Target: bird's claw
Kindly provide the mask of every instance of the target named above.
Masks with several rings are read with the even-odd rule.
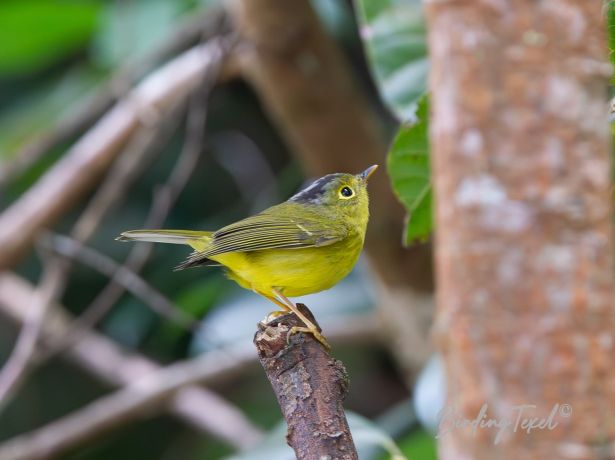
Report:
[[[327,351],[331,351],[331,347],[323,335],[315,328],[304,327],[294,326],[289,331],[287,337],[287,342],[290,343],[290,337],[294,334],[298,332],[302,332],[312,334],[316,340],[322,344]]]

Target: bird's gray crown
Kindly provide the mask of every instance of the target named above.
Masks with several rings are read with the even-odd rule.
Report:
[[[324,195],[331,187],[334,182],[344,174],[338,173],[334,173],[322,177],[313,182],[310,186],[302,190],[290,198],[289,201],[301,203],[307,203],[316,204],[321,203]]]

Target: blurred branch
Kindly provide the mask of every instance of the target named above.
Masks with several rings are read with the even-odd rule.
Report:
[[[149,163],[148,159],[163,147],[179,122],[184,101],[178,101],[166,119],[160,119],[150,126],[143,126],[131,141],[125,151],[114,163],[101,186],[75,224],[71,232],[74,239],[55,239],[50,242],[57,252],[64,248],[63,255],[80,258],[88,265],[103,272],[111,278],[111,282],[93,301],[82,316],[74,321],[72,330],[46,351],[45,358],[49,358],[69,344],[78,341],[84,331],[94,326],[109,310],[121,295],[127,282],[149,306],[162,315],[190,329],[197,323],[177,309],[163,296],[138,277],[133,284],[126,280],[135,279],[135,273],[145,262],[151,250],[151,244],[133,248],[125,266],[120,271],[114,261],[90,249],[80,251],[82,245],[95,231],[106,214],[120,199],[139,172]],[[165,186],[156,193],[150,216],[145,226],[160,226],[188,180],[197,160],[202,146],[206,109],[205,99],[218,77],[221,60],[212,62],[205,73],[203,84],[192,96],[188,120],[185,146]],[[68,262],[62,262],[68,272]],[[133,274],[126,278],[125,273]],[[39,356],[39,363],[44,360]],[[115,280],[116,275],[121,281]]]
[[[111,258],[68,237],[59,235],[46,234],[41,240],[41,244],[49,250],[57,254],[77,261],[115,280],[131,293],[140,299],[153,310],[162,316],[189,330],[193,330],[198,324],[197,320],[187,315],[160,292],[133,271],[126,267],[118,264]],[[75,331],[71,330],[71,342],[75,342],[80,339],[74,336]]]
[[[183,101],[179,101],[171,111],[166,119],[160,119],[149,126],[140,128],[120,157],[114,163],[102,186],[94,196],[73,227],[71,233],[75,239],[74,243],[78,246],[90,237],[106,214],[120,198],[128,185],[153,155],[164,145],[179,117],[179,111]],[[36,311],[47,311],[54,303],[55,299],[60,298],[65,287],[70,270],[72,261],[62,257],[48,257],[45,266],[49,272],[53,272],[53,282],[46,287],[45,303],[38,305]],[[20,365],[20,372],[7,374],[12,376],[9,391],[0,396],[0,411],[27,376],[33,367],[31,362],[23,361]],[[63,337],[64,340],[74,340],[78,334],[68,334]],[[21,340],[15,348],[15,353],[23,359],[25,355],[19,352]],[[37,365],[43,361],[39,356]]]
[[[229,0],[230,11],[242,40],[236,49],[241,70],[252,84],[280,130],[309,172],[318,176],[334,172],[359,172],[371,164],[385,162],[387,142],[371,107],[353,77],[352,71],[332,38],[327,35],[308,0]],[[393,194],[386,173],[377,173],[370,181],[371,218],[366,240],[366,251],[379,281],[378,304],[392,349],[410,381],[431,352],[428,333],[433,311],[431,253],[427,245],[405,249],[401,247],[404,211]]]
[[[32,357],[35,352],[37,343],[44,323],[48,307],[55,299],[58,284],[63,276],[62,266],[46,261],[41,283],[23,305],[29,305],[19,336],[11,354],[0,372],[0,413],[25,377]]]
[[[226,44],[221,40],[212,40],[204,44],[194,47],[174,59],[148,77],[119,102],[89,131],[34,185],[0,215],[0,269],[6,268],[15,263],[31,244],[40,229],[50,225],[86,191],[91,188],[98,178],[108,167],[135,130],[145,121],[159,118],[170,111],[178,101],[185,97],[200,84],[208,68],[223,57]]]
[[[261,432],[236,408],[211,391],[201,387],[188,385],[176,393],[169,401],[169,410],[201,431],[209,433],[238,448],[247,448],[261,438]],[[160,367],[152,361],[136,353],[128,353],[112,341],[92,331],[88,331],[84,335],[78,345],[72,345],[66,351],[67,357],[80,367],[107,383],[116,386],[127,385],[141,377],[159,371]],[[28,282],[15,275],[6,272],[0,275],[0,313],[19,325],[26,321],[26,314],[22,308],[32,297],[34,290]],[[248,368],[250,363],[255,363],[254,352],[248,347],[225,354],[223,359],[229,365],[219,375],[211,374],[210,381],[221,381],[229,379]],[[69,321],[61,308],[56,308],[42,325],[41,338],[45,344],[52,344],[69,332]],[[40,452],[39,446],[32,451],[20,451],[25,458],[34,458],[24,456]],[[0,454],[0,458],[4,460],[14,457],[5,457]],[[209,379],[205,378],[200,382],[204,383]],[[4,454],[8,451],[0,449]]]
[[[173,99],[169,95],[170,88],[159,87],[163,81],[187,84],[185,80],[168,75],[173,70],[166,67],[149,78],[132,93],[130,101],[121,103],[105,118],[113,120],[112,113],[123,110],[134,117],[140,116],[144,119],[130,127],[131,131],[138,129],[138,134],[129,145],[129,150],[114,165],[104,184],[74,226],[72,233],[76,239],[71,251],[81,254],[78,245],[90,237],[106,213],[122,194],[143,165],[147,163],[144,159],[155,151],[157,146],[165,144],[161,140],[169,131],[166,119],[170,118],[171,124],[176,117],[171,117],[189,93],[178,94]],[[0,217],[0,221],[16,227],[12,237],[8,231],[4,236],[18,245],[28,243],[22,236],[23,214],[35,212],[31,207],[37,195],[58,192],[60,201],[80,192],[72,186],[99,166],[103,155],[105,161],[112,161],[114,155],[121,149],[121,145],[95,150],[99,147],[95,144],[92,151],[87,149],[92,146],[84,142],[90,138],[86,135],[46,177],[59,183],[48,182],[45,190],[45,177]],[[174,61],[178,71],[192,71],[193,75],[190,84],[202,84],[204,78],[209,88],[212,84],[212,77],[217,78],[224,54],[224,44],[218,40],[192,50],[193,57],[189,59],[189,52]],[[31,332],[39,330],[32,327],[24,328],[13,354],[0,377],[0,404],[5,403],[25,377],[30,366],[27,350],[33,350],[37,337]],[[186,326],[194,324],[193,320],[171,306],[164,296],[149,289],[149,285],[138,278],[127,276],[133,281],[132,288],[142,295],[146,302],[160,313]],[[33,312],[43,312],[63,290],[70,267],[70,261],[59,259],[49,262],[53,267],[53,283],[46,287],[46,296]],[[195,160],[180,161],[179,178],[173,181],[175,197],[183,187]],[[115,299],[105,291],[97,298],[108,306],[104,309],[91,309],[91,316],[98,319],[122,293],[121,289],[115,289]],[[113,136],[113,132],[105,133],[105,129],[118,129],[104,119],[90,132],[89,136]],[[109,259],[101,261],[105,257],[100,254],[94,267],[106,267],[108,277],[114,277],[117,266]],[[143,109],[156,110],[156,104],[164,104],[165,109],[144,118]],[[60,349],[64,341],[78,339],[79,333],[66,335],[54,350]],[[39,218],[44,219],[54,217],[39,205]],[[39,203],[63,207],[61,202],[43,200]],[[40,230],[30,226],[30,239]],[[167,199],[167,210],[157,214],[165,215],[173,199]],[[92,260],[92,250],[83,252]],[[121,271],[122,275],[133,273],[128,269]],[[199,152],[192,148],[190,154],[194,156]],[[85,320],[81,331],[90,324]],[[69,180],[75,173],[79,179]],[[2,250],[0,250],[0,266],[2,263]],[[190,65],[202,68],[191,70]],[[131,124],[124,120],[126,129]],[[109,139],[99,139],[102,144]],[[72,156],[73,162],[65,161]],[[175,88],[180,93],[183,88]],[[132,107],[134,113],[128,113]],[[140,99],[142,103],[133,102]],[[10,217],[11,210],[15,213]]]
[[[341,459],[352,460],[358,457],[348,425],[343,406],[343,401],[347,393],[349,384],[346,370],[341,361],[331,358],[326,350],[312,335],[304,333],[288,334],[292,328],[304,326],[301,321],[295,314],[288,314],[277,318],[265,325],[261,325],[254,338],[260,361],[274,390],[283,415],[288,425],[287,442],[294,450],[298,460],[319,459]],[[311,321],[314,321],[313,315],[303,304],[297,305]]]
[[[169,212],[192,175],[204,146],[205,127],[207,116],[207,100],[210,93],[219,76],[221,61],[212,63],[208,68],[201,85],[191,96],[186,125],[186,133],[183,148],[165,184],[155,192],[154,199],[148,216],[143,228],[158,228],[163,224]],[[80,331],[93,327],[113,306],[121,296],[126,288],[126,284],[122,281],[122,269],[135,273],[141,269],[151,254],[152,244],[133,245],[125,262],[117,271],[109,273],[110,281],[73,325],[73,332],[67,340],[73,341],[80,335]],[[118,194],[116,180],[110,176],[109,183],[113,202]],[[54,347],[57,351],[66,345],[59,343]],[[95,224],[88,227],[93,229]]]
[[[102,183],[77,220],[70,233],[73,238],[80,242],[85,242],[92,236],[99,227],[104,218],[113,207],[118,205],[127,192],[130,185],[146,167],[150,165],[154,156],[164,148],[180,123],[186,106],[186,100],[179,100],[165,118],[159,119],[154,123],[141,127],[111,166]]]
[[[256,357],[250,347],[238,346],[234,349],[211,352],[185,364],[194,363],[190,374],[193,378],[177,384],[174,395],[166,395],[170,411],[202,431],[208,432],[238,448],[247,448],[260,438],[260,432],[235,408],[207,389],[191,385],[195,383],[210,384],[228,381],[245,372],[255,363]],[[63,419],[60,428],[69,427],[66,436],[55,437],[62,432],[54,422],[34,432],[15,438],[0,445],[0,459],[39,459],[63,450],[117,424],[129,423],[147,411],[167,403],[149,392],[120,410],[112,398],[111,411],[103,405],[99,416],[93,416],[101,406],[90,406]],[[78,344],[70,344],[65,351],[68,358],[80,367],[106,382],[118,386],[129,385],[144,375],[151,375],[161,369],[157,364],[138,354],[126,352],[112,341],[93,331],[85,331]],[[28,282],[13,274],[6,272],[0,274],[0,314],[21,325],[27,318],[22,306],[33,296],[34,289]],[[380,337],[376,318],[368,317],[331,325],[327,330],[328,339],[333,343],[355,344],[370,342]],[[47,345],[56,343],[70,332],[70,322],[60,306],[42,324],[41,334],[42,344]],[[78,426],[77,422],[92,422],[91,426]],[[41,349],[32,357],[35,363]],[[167,386],[164,391],[171,391]]]
[[[160,411],[177,392],[190,385],[198,383],[211,382],[222,378],[228,372],[234,373],[237,366],[244,365],[241,357],[230,359],[230,351],[214,351],[187,361],[179,362],[146,374],[129,383],[123,388],[107,396],[102,397],[91,403],[36,430],[9,440],[0,445],[0,458],[13,460],[46,458],[58,455],[106,432],[134,421],[145,414],[149,414],[156,409]]]
[[[169,34],[169,38],[163,41],[160,47],[143,57],[135,60],[129,60],[112,75],[108,82],[96,90],[95,94],[73,109],[48,131],[36,136],[29,142],[13,157],[3,163],[0,172],[0,190],[16,177],[20,175],[53,149],[77,136],[94,123],[117,101],[126,95],[135,82],[165,61],[195,45],[200,41],[221,33],[226,17],[224,9],[207,8],[201,12],[189,15],[188,19],[181,22],[178,27]]]

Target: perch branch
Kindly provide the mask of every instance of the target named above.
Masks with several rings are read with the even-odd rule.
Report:
[[[254,339],[260,361],[270,381],[288,426],[287,442],[294,450],[298,460],[318,460],[325,459],[356,460],[358,457],[348,425],[342,403],[348,390],[348,377],[342,363],[330,357],[321,344],[311,335],[303,333],[288,335],[292,327],[304,325],[295,315],[289,314],[277,318],[265,325],[261,325]],[[314,321],[312,314],[303,304],[297,305],[310,320]]]
[[[263,434],[238,410],[216,394],[205,388],[189,384],[170,398],[168,408],[173,414],[186,421],[198,430],[211,434],[237,448],[246,448],[253,445]],[[118,386],[127,385],[145,375],[150,375],[162,369],[156,363],[134,352],[128,353],[112,341],[95,332],[87,331],[77,345],[70,346],[66,351],[66,357],[74,363],[107,384]],[[15,275],[3,272],[0,276],[0,314],[17,324],[22,324],[27,318],[22,306],[33,296],[34,289],[26,281]],[[42,326],[41,337],[43,344],[52,344],[69,331],[69,321],[62,308],[56,308]],[[224,359],[232,365],[225,369],[224,375],[213,376],[213,380],[227,380],[245,370],[254,360],[253,352],[247,347],[229,354]]]
[[[167,112],[202,82],[203,77],[210,65],[223,57],[224,41],[212,40],[185,52],[149,76],[108,112],[35,184],[0,215],[0,269],[6,268],[15,263],[30,245],[41,228],[51,225],[79,197],[93,185],[102,172],[106,170],[123,146],[143,120],[155,119]]]

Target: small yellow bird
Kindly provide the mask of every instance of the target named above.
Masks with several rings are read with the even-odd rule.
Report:
[[[179,266],[178,270],[199,266],[224,266],[228,277],[244,288],[252,290],[275,303],[285,312],[292,311],[301,319],[306,327],[294,328],[288,334],[301,331],[310,333],[329,349],[328,344],[315,325],[301,313],[288,297],[305,295],[331,288],[349,273],[357,261],[363,246],[369,215],[367,181],[379,165],[373,165],[358,175],[339,173],[326,175],[284,202],[266,209],[260,213],[224,227],[215,232],[180,230],[133,230],[122,233],[118,240],[183,244],[191,246],[195,251]]]

